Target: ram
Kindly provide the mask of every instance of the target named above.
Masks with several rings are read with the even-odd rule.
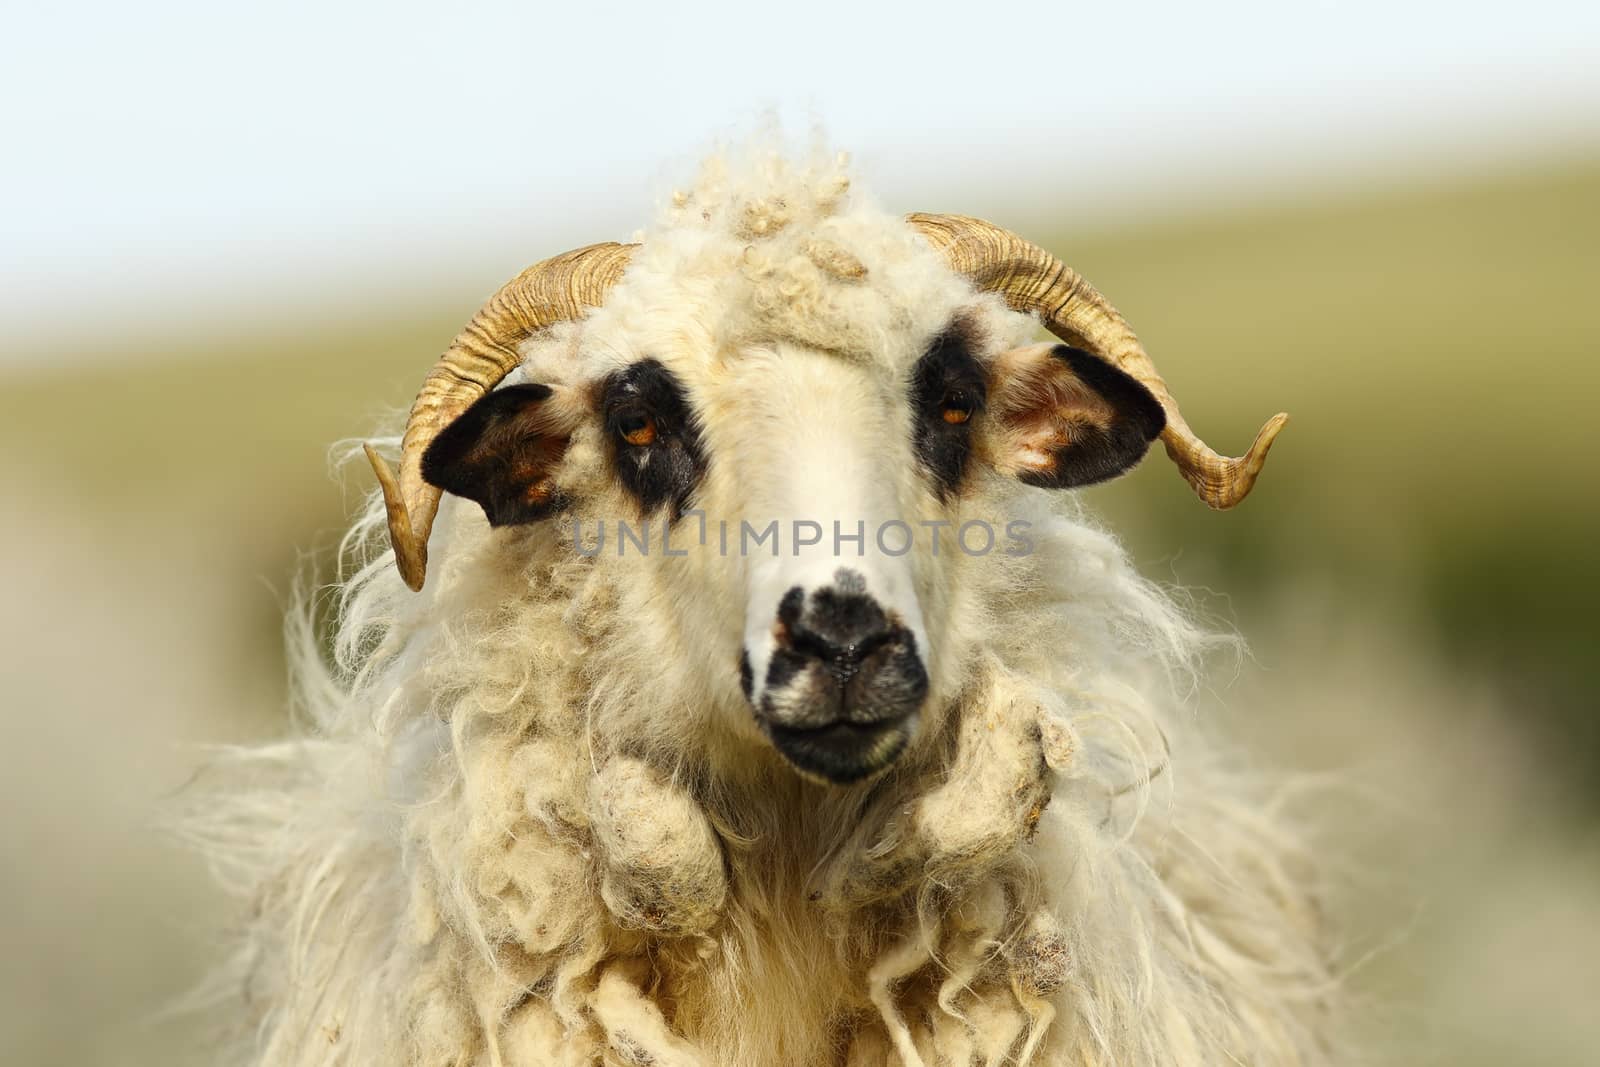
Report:
[[[307,610],[295,614],[298,693],[310,726],[296,738],[231,756],[201,830],[226,884],[247,900],[236,951],[211,991],[235,1025],[231,1062],[269,1064],[795,1066],[1317,1064],[1335,1055],[1336,983],[1311,850],[1185,706],[1213,638],[1147,582],[1065,492],[1127,471],[1157,439],[1203,501],[1227,509],[1248,493],[1284,417],[1268,422],[1245,457],[1227,460],[1200,443],[1122,316],[1076,273],[1028,241],[971,217],[886,214],[851,190],[846,162],[758,148],[715,155],[636,245],[595,244],[531,266],[486,302],[427,376],[400,439],[366,448],[382,488],[352,534],[363,564],[339,589],[334,662],[319,654]]]

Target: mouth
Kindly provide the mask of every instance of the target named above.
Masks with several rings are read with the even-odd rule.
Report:
[[[861,781],[887,768],[898,758],[911,737],[914,715],[908,714],[894,719],[869,723],[839,720],[813,727],[784,726],[768,721],[761,721],[762,729],[783,758],[805,776],[831,784],[846,785]]]

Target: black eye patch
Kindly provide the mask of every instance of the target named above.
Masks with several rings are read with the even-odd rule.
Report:
[[[959,485],[972,451],[972,421],[983,411],[988,391],[983,369],[972,354],[964,332],[955,326],[938,336],[913,368],[909,390],[913,416],[913,442],[920,461],[931,476],[942,499],[954,492]]]
[[[648,515],[667,503],[674,519],[685,509],[704,472],[706,463],[698,425],[680,380],[656,359],[645,359],[606,377],[601,385],[601,403],[607,436],[613,449],[615,471],[624,488],[639,501],[642,512]]]

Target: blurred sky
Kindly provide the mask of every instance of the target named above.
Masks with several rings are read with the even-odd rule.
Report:
[[[897,209],[957,210],[1005,221],[1049,208],[1062,223],[1082,228],[1408,173],[1437,173],[1441,161],[1478,170],[1600,147],[1600,2],[1538,0],[1516,3],[1319,2],[875,5],[814,0],[793,4],[236,3],[155,1],[10,5],[0,56],[0,321],[7,329],[0,367],[47,358],[74,338],[238,316],[244,326],[267,324],[283,306],[339,311],[412,294],[480,296],[524,264],[573,244],[625,236],[648,219],[649,205],[714,137],[752,128],[769,108],[800,133],[819,120],[835,144],[851,149],[881,198]]]

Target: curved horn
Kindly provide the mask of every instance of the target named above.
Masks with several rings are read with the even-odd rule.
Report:
[[[598,306],[626,267],[635,246],[609,242],[577,249],[535,264],[504,285],[470,320],[429,372],[410,412],[402,440],[399,479],[370,445],[363,446],[384,494],[391,542],[402,578],[412,590],[420,590],[425,576],[427,544],[442,492],[422,479],[422,455],[438,434],[474,402],[494,388],[520,362],[519,343],[556,323],[580,318],[590,307]]]
[[[1115,365],[1145,385],[1166,410],[1166,426],[1161,435],[1168,455],[1201,499],[1214,509],[1228,509],[1242,501],[1252,488],[1274,440],[1289,418],[1284,412],[1274,416],[1262,427],[1246,455],[1235,458],[1221,456],[1199,439],[1187,425],[1156,367],[1121,314],[1082,277],[1049,253],[1014,234],[985,221],[963,216],[913,213],[906,220],[945,257],[953,269],[969,277],[980,289],[1000,293],[1013,309],[1034,313],[1052,334]]]

